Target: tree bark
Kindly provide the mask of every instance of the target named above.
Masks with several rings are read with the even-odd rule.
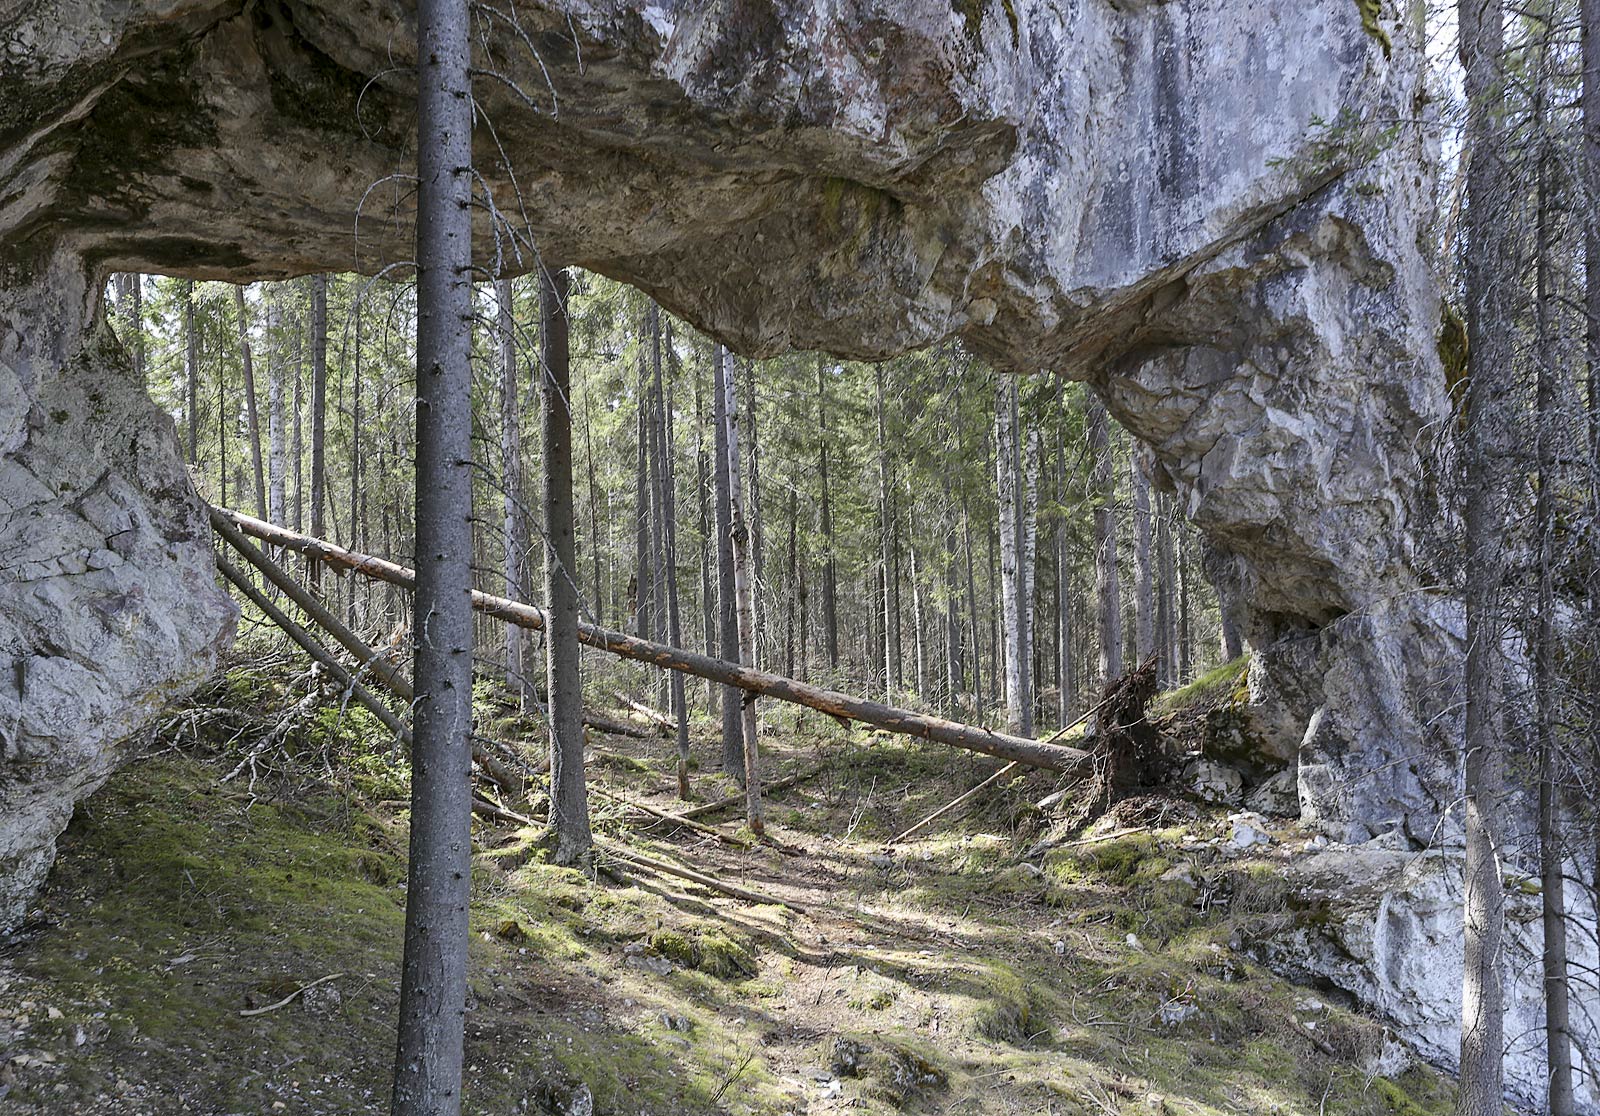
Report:
[[[188,460],[191,465],[198,464],[199,404],[199,335],[196,327],[192,280],[184,279],[180,285],[180,296],[185,344],[186,412]]]
[[[416,643],[410,848],[399,1026],[392,1108],[395,1116],[455,1116],[460,1109],[467,966],[471,839],[470,746],[473,640],[470,561],[472,472],[471,417],[471,151],[472,103],[469,86],[468,8],[462,0],[420,0],[418,5],[417,418],[416,498],[417,572],[412,629]]]
[[[234,290],[241,363],[246,401],[246,414],[255,489],[256,509],[260,518],[269,519],[267,506],[260,423],[257,407],[252,352],[248,334],[248,319],[243,287],[235,285]]]
[[[543,433],[545,548],[547,694],[551,744],[551,824],[556,842],[555,863],[567,865],[586,863],[593,849],[584,772],[576,548],[573,502],[568,300],[569,272],[544,266],[539,269],[541,314],[540,344]]]
[[[735,609],[735,578],[733,553],[726,380],[732,357],[722,345],[716,345],[713,354],[713,395],[715,511],[719,592],[719,627],[718,654],[724,661],[738,661],[739,629]],[[735,688],[725,686],[722,693],[722,765],[724,772],[743,784],[745,747],[739,693]]]
[[[740,662],[743,667],[754,669],[756,665],[756,638],[751,571],[750,539],[740,475],[737,385],[733,361],[729,360],[724,375],[726,438],[728,458],[728,483],[730,495],[730,522],[734,569],[734,582]],[[758,727],[754,693],[747,693],[742,696],[743,769],[748,825],[758,837],[764,830],[758,750]]]
[[[1504,561],[1502,536],[1505,524],[1504,421],[1513,355],[1506,224],[1510,216],[1509,187],[1502,159],[1504,94],[1499,79],[1505,39],[1500,0],[1459,0],[1458,23],[1467,111],[1464,139],[1467,156],[1465,285],[1467,305],[1469,395],[1464,453],[1465,510],[1467,650],[1465,672],[1465,834],[1464,971],[1458,1112],[1463,1116],[1499,1116],[1503,1106],[1503,1006],[1500,962],[1504,917],[1498,834],[1502,779],[1499,647],[1501,638],[1500,587]]]

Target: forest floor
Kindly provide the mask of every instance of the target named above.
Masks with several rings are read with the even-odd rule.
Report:
[[[804,907],[742,903],[684,881],[624,868],[629,884],[549,865],[533,831],[477,820],[465,1111],[655,1116],[908,1111],[955,1114],[1424,1114],[1450,1112],[1454,1085],[1421,1065],[1392,1080],[1370,1072],[1387,1041],[1379,1023],[1275,977],[1248,960],[1248,941],[1289,917],[1280,863],[1303,852],[1307,836],[1283,824],[1269,847],[1233,848],[1226,811],[1171,799],[1133,826],[1126,811],[1071,844],[1022,861],[1050,822],[1034,805],[1056,786],[1048,772],[1021,776],[890,850],[883,841],[997,770],[997,761],[773,709],[762,744],[769,774],[816,771],[769,802],[769,843],[742,849],[595,798],[596,831],[603,840]],[[387,1111],[404,906],[405,775],[389,743],[359,714],[296,705],[295,669],[274,658],[233,666],[142,746],[142,754],[77,811],[38,909],[0,948],[0,1114],[359,1113]],[[671,741],[597,736],[590,741],[593,784],[627,800],[677,808]],[[695,773],[696,798],[720,798],[732,784],[703,768]],[[709,719],[697,726],[696,755],[716,755]],[[736,811],[702,819],[739,837]]]

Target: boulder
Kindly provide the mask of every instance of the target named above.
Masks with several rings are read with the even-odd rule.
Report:
[[[1332,848],[1298,860],[1286,868],[1297,900],[1294,926],[1252,945],[1250,950],[1271,968],[1300,982],[1343,990],[1367,1010],[1388,1021],[1401,1041],[1417,1056],[1452,1071],[1458,1066],[1463,972],[1463,859],[1457,851],[1409,851],[1382,840],[1352,848]],[[1545,1106],[1544,1003],[1540,962],[1542,936],[1538,896],[1509,885],[1502,969],[1505,996],[1506,1082],[1508,1097],[1536,1111]],[[1594,995],[1595,941],[1587,934],[1570,935],[1574,981],[1574,1042],[1592,1050],[1600,1040],[1600,1023],[1576,1006]],[[1594,1079],[1579,1074],[1579,1097],[1584,1113],[1600,1112]],[[1593,925],[1594,912],[1586,899],[1568,894],[1569,916]],[[1384,1067],[1404,1064],[1397,1051],[1386,1049],[1381,1056]]]
[[[1198,797],[1209,803],[1227,805],[1238,805],[1243,795],[1244,781],[1237,769],[1202,757],[1191,760],[1184,768],[1181,776],[1184,786]]]
[[[1297,772],[1291,769],[1282,771],[1271,776],[1251,790],[1245,798],[1245,804],[1249,810],[1271,817],[1289,818],[1299,816],[1300,804]]]

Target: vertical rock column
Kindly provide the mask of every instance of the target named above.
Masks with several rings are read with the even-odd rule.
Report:
[[[163,702],[202,681],[232,637],[237,611],[215,582],[208,525],[184,467],[173,421],[151,403],[124,349],[99,311],[97,285],[76,253],[57,249],[0,269],[0,928],[16,924],[54,858],[54,843],[78,801],[100,786],[122,758],[119,742],[151,718]]]

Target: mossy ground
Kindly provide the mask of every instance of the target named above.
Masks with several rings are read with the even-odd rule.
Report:
[[[581,1082],[601,1114],[791,1113],[924,1111],[944,1113],[1425,1114],[1449,1112],[1450,1086],[1424,1068],[1391,1082],[1362,1072],[1383,1029],[1338,1006],[1303,1011],[1304,993],[1253,965],[1235,946],[1284,912],[1286,899],[1269,860],[1230,856],[1215,820],[1060,848],[1032,866],[1015,859],[1043,826],[1032,804],[1053,788],[1044,774],[1026,776],[888,852],[881,842],[990,773],[993,761],[778,711],[762,744],[774,770],[820,769],[770,802],[771,844],[744,852],[671,827],[629,828],[613,803],[596,812],[600,835],[800,904],[807,912],[737,902],[681,882],[631,871],[628,885],[548,865],[531,832],[477,824],[466,1112],[558,1112]],[[0,950],[0,1111],[23,1113],[353,1113],[386,1111],[404,900],[404,767],[371,723],[316,710],[250,773],[221,782],[251,747],[250,715],[264,727],[295,700],[290,675],[280,669],[228,674],[208,695],[211,731],[181,720],[78,811],[34,921]],[[592,777],[627,797],[673,808],[670,741],[607,738],[595,745],[636,762],[599,765]],[[261,1016],[239,1015],[333,972],[325,991]],[[729,784],[702,770],[696,795],[720,798]],[[839,1043],[861,1053],[848,1073],[837,1070]],[[697,726],[696,750],[714,756],[710,724]],[[731,833],[738,817],[712,816]]]

